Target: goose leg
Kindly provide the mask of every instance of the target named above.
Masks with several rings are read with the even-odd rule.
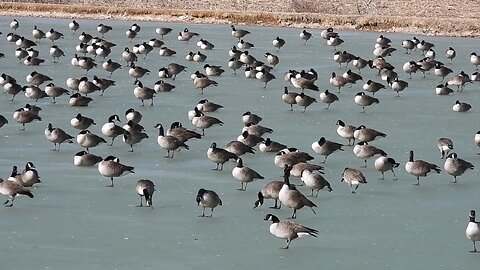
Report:
[[[111,185],[105,186],[108,187],[114,187],[113,181],[113,177],[111,177]]]

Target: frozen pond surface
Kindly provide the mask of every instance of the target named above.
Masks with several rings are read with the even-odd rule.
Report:
[[[108,57],[125,65],[121,55],[123,49],[156,37],[155,28],[161,26],[173,27],[174,31],[163,39],[166,46],[177,51],[176,57],[160,57],[156,48],[146,59],[140,58],[137,64],[152,71],[140,81],[151,88],[158,79],[157,70],[172,62],[187,65],[187,72],[179,74],[176,80],[165,79],[177,87],[170,93],[157,93],[153,107],[141,107],[141,102],[133,96],[133,81],[126,66],[112,74],[117,86],[107,89],[103,97],[96,93],[89,95],[95,100],[86,108],[74,108],[68,105],[68,95],[59,97],[54,105],[49,97],[38,101],[43,121],[27,124],[25,132],[12,118],[13,112],[28,102],[21,92],[12,103],[9,95],[1,95],[0,111],[10,122],[0,129],[0,170],[2,179],[7,179],[14,164],[22,168],[27,161],[34,161],[43,182],[31,190],[35,198],[18,197],[13,208],[0,207],[0,229],[2,269],[151,269],[159,267],[173,269],[209,269],[213,267],[229,269],[283,269],[296,267],[308,269],[474,269],[479,263],[479,256],[467,252],[472,248],[464,233],[470,209],[480,210],[478,170],[467,172],[452,185],[453,178],[444,171],[422,178],[420,187],[412,185],[417,180],[403,169],[410,150],[414,150],[416,157],[444,167],[436,144],[439,137],[451,137],[458,155],[478,167],[480,158],[472,137],[479,129],[479,84],[467,84],[463,92],[455,92],[449,96],[437,96],[434,90],[440,79],[432,73],[426,75],[414,74],[411,80],[401,69],[404,62],[423,58],[419,50],[405,55],[400,42],[413,37],[408,34],[387,34],[397,51],[386,60],[394,65],[401,79],[408,81],[409,87],[397,97],[391,89],[382,90],[375,95],[381,102],[367,108],[365,114],[354,102],[354,96],[368,79],[381,82],[375,70],[362,69],[363,82],[341,89],[338,102],[332,104],[328,111],[321,102],[309,106],[304,114],[298,105],[291,111],[281,99],[284,86],[295,89],[282,78],[289,69],[315,69],[320,77],[316,83],[322,91],[328,89],[337,94],[329,82],[331,72],[342,74],[348,70],[333,61],[333,48],[325,45],[317,30],[306,45],[299,38],[300,29],[272,28],[241,26],[253,33],[244,38],[256,45],[249,53],[263,62],[265,51],[280,56],[280,63],[271,71],[276,77],[264,90],[262,82],[245,78],[242,70],[235,75],[227,66],[228,51],[236,42],[228,25],[188,25],[142,22],[140,34],[130,44],[124,33],[134,22],[102,21],[114,28],[104,38],[117,44]],[[336,134],[336,121],[340,119],[348,123],[370,127],[386,133],[388,137],[375,140],[371,144],[382,149],[401,164],[396,171],[399,180],[393,182],[390,171],[382,181],[370,158],[367,168],[361,168],[369,182],[359,187],[357,194],[350,194],[348,186],[340,181],[344,167],[360,168],[363,162],[353,154],[351,146],[344,146],[345,151],[332,154],[325,165],[325,178],[332,184],[333,192],[321,191],[319,197],[311,199],[318,205],[315,216],[308,208],[299,210],[296,221],[319,230],[319,237],[294,241],[289,250],[278,249],[286,243],[268,233],[269,223],[262,221],[266,214],[272,213],[283,219],[291,215],[291,209],[268,209],[272,201],[257,209],[252,209],[258,191],[269,181],[280,178],[282,171],[273,164],[274,154],[260,153],[243,155],[244,164],[258,171],[266,179],[250,183],[244,192],[235,190],[241,185],[230,175],[235,163],[226,163],[223,172],[212,171],[216,165],[207,159],[206,152],[213,141],[222,147],[239,135],[242,127],[241,115],[248,110],[264,117],[261,124],[275,130],[267,136],[315,156],[314,164],[322,161],[324,157],[315,154],[310,146],[321,137],[341,143],[347,143]],[[135,167],[135,173],[117,178],[113,189],[105,187],[110,182],[94,168],[79,168],[72,165],[74,153],[83,150],[78,144],[63,144],[58,152],[51,151],[52,145],[42,134],[49,122],[75,136],[79,133],[68,122],[78,113],[94,118],[97,124],[89,129],[94,133],[101,134],[101,127],[110,115],[118,114],[125,125],[124,113],[129,107],[138,110],[143,114],[142,124],[150,138],[136,145],[134,153],[118,136],[113,146],[102,145],[91,150],[94,154],[118,156],[123,163]],[[70,64],[81,31],[97,36],[96,27],[101,21],[79,21],[80,29],[74,36],[68,29],[69,20],[53,19],[17,18],[20,23],[17,33],[30,39],[34,24],[45,32],[53,28],[66,36],[55,43],[67,54],[55,65],[48,53],[51,41],[43,39],[37,47],[45,63],[37,67],[26,67],[14,57],[15,45],[6,41],[11,17],[1,17],[0,22],[0,51],[6,55],[0,62],[0,72],[14,76],[21,85],[26,85],[25,77],[34,70],[52,77],[55,84],[64,87],[67,77],[84,77],[85,71]],[[174,159],[165,159],[166,152],[156,142],[158,131],[152,127],[161,122],[166,128],[174,121],[181,121],[186,128],[192,128],[186,113],[204,98],[223,105],[223,109],[211,114],[226,124],[207,129],[202,139],[188,141],[190,149],[175,153]],[[435,44],[436,57],[454,71],[447,79],[463,70],[469,75],[475,71],[469,60],[470,52],[479,51],[479,40],[471,39],[416,36]],[[374,43],[380,33],[340,32],[345,42],[339,49],[371,60]],[[203,95],[193,87],[189,74],[202,69],[205,64],[222,65],[226,71],[221,77],[213,77],[219,87],[208,87]],[[189,51],[198,52],[197,37],[188,42],[177,41],[177,33],[187,27],[215,45],[212,51],[201,51],[209,57],[205,63],[188,62],[184,58]],[[202,209],[196,206],[195,195],[200,187],[216,190],[223,201],[223,206],[216,208],[213,218],[199,218]],[[134,188],[137,180],[144,178],[155,182],[154,208],[136,208],[139,199]],[[456,100],[468,102],[474,107],[468,113],[454,113],[452,107]],[[95,75],[105,78],[110,74],[99,67],[87,73],[91,81]],[[278,52],[272,45],[272,40],[278,36],[286,40],[286,45]],[[443,55],[449,45],[455,48],[457,56],[451,63]],[[318,93],[306,89],[307,93],[318,99]],[[297,187],[304,194],[311,193],[306,187]],[[299,184],[299,179],[293,177],[291,182]]]

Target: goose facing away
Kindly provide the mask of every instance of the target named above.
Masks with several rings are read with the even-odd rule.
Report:
[[[325,139],[325,137],[321,137],[318,141],[312,143],[311,148],[318,154],[325,156],[324,161],[321,163],[325,163],[329,155],[338,150],[343,151],[342,147],[343,145],[342,144],[331,141]]]
[[[392,158],[384,156],[380,156],[375,160],[374,165],[374,166],[376,170],[381,172],[382,176],[383,177],[378,179],[380,180],[384,180],[384,172],[389,171],[389,170],[392,172],[393,176],[393,180],[397,180],[397,178],[394,171],[394,168],[397,168],[400,164],[398,163]]]
[[[476,219],[476,214],[474,210],[471,210],[469,216],[469,222],[468,224],[465,232],[468,239],[472,241],[473,245],[473,250],[470,252],[477,252],[476,245],[476,241],[480,241],[480,222],[476,222],[475,217]]]
[[[221,206],[223,204],[222,201],[219,196],[215,191],[202,188],[198,190],[198,192],[196,198],[197,205],[201,206],[203,207],[202,214],[200,217],[212,217],[214,209],[215,208],[219,205]],[[209,208],[211,209],[211,213],[209,216],[205,216],[205,208]]]
[[[316,214],[313,207],[316,207],[316,204],[309,200],[289,182],[290,172],[291,167],[285,164],[284,171],[284,183],[282,187],[279,192],[279,199],[281,203],[287,207],[292,208],[293,212],[291,217],[292,219],[296,218],[296,212],[305,206],[310,207],[314,214]]]
[[[4,195],[9,196],[9,199],[3,203],[6,207],[12,207],[15,199],[18,195],[25,195],[31,198],[35,197],[34,196],[28,189],[21,185],[15,182],[11,181],[4,181],[4,180],[0,178],[0,194]]]
[[[310,197],[318,197],[319,191],[324,189],[330,192],[332,191],[332,189],[329,183],[319,172],[306,169],[302,173],[301,180],[305,185],[306,187],[310,188],[312,192]],[[314,196],[314,190],[316,190],[316,194]]]
[[[286,246],[282,249],[288,249],[290,244],[292,240],[305,236],[309,235],[317,238],[318,231],[315,229],[307,227],[289,220],[284,220],[280,221],[276,216],[271,214],[267,214],[264,219],[266,221],[273,221],[269,228],[271,234],[279,238],[286,240]]]
[[[111,181],[111,185],[107,186],[108,187],[112,187],[114,186],[113,182],[115,177],[119,177],[130,173],[134,173],[134,167],[125,165],[121,163],[120,162],[118,158],[113,156],[108,156],[98,164],[98,170],[100,174],[106,177],[109,177]]]
[[[142,208],[143,204],[143,197],[145,197],[145,201],[147,206],[153,208],[153,202],[152,204],[153,195],[155,191],[155,187],[154,183],[150,180],[146,179],[141,179],[137,181],[136,185],[136,189],[137,193],[140,197],[141,201],[140,200],[140,205],[137,206]]]
[[[437,165],[421,160],[414,160],[414,152],[410,151],[409,157],[409,161],[405,163],[405,170],[416,177],[417,181],[418,182],[413,185],[419,185],[419,177],[426,177],[429,172],[434,171],[437,173],[440,173],[440,169]]]
[[[350,168],[345,168],[342,174],[342,177],[341,182],[344,182],[350,186],[351,192],[351,193],[355,193],[358,188],[360,184],[365,184],[368,182],[367,181],[361,170]]]
[[[279,192],[282,187],[284,182],[279,180],[275,180],[266,184],[264,188],[262,188],[262,190],[258,192],[257,197],[258,195],[258,200],[254,203],[254,207],[252,208],[256,208],[264,204],[264,199],[274,199],[274,206],[269,207],[275,209],[280,209],[282,204],[277,202],[279,201],[278,196]]]

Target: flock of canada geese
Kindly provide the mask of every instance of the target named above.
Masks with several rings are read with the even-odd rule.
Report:
[[[401,80],[399,75],[412,78],[412,74],[420,73],[424,76],[437,76],[443,82],[434,88],[437,95],[450,95],[480,80],[480,74],[476,71],[469,75],[463,71],[457,72],[447,66],[458,56],[452,46],[441,54],[433,43],[415,38],[404,40],[399,48],[382,34],[376,40],[372,59],[364,59],[341,49],[344,41],[332,28],[324,29],[316,39],[332,49],[332,62],[335,68],[345,69],[343,74],[332,73],[329,82],[334,90],[320,91],[317,81],[319,76],[315,69],[289,70],[281,76],[274,70],[282,61],[273,51],[280,51],[287,42],[279,36],[272,40],[272,52],[266,52],[261,59],[254,57],[254,43],[247,42],[250,31],[231,25],[231,34],[235,44],[228,52],[228,58],[222,66],[207,64],[208,51],[215,49],[214,42],[202,38],[202,34],[185,29],[178,32],[178,42],[190,42],[198,47],[197,52],[189,52],[186,56],[177,55],[174,42],[163,37],[175,35],[175,30],[165,27],[157,27],[154,39],[142,41],[136,40],[142,26],[135,24],[125,31],[125,44],[116,44],[108,40],[109,32],[117,30],[101,22],[95,29],[84,29],[74,20],[67,26],[56,25],[49,29],[32,28],[31,36],[21,36],[17,30],[23,26],[15,19],[10,22],[11,33],[1,35],[13,50],[1,53],[2,57],[14,57],[28,70],[28,74],[11,74],[4,67],[0,80],[5,92],[2,103],[11,103],[26,98],[27,104],[8,114],[0,115],[0,127],[4,130],[10,128],[28,129],[32,122],[42,121],[42,115],[49,115],[36,103],[45,98],[54,103],[63,102],[65,94],[69,96],[67,103],[73,107],[87,107],[92,102],[102,102],[97,96],[113,94],[116,85],[115,76],[130,76],[133,83],[133,96],[139,100],[138,106],[155,106],[155,97],[165,92],[175,91],[175,78],[189,76],[201,100],[187,114],[193,128],[182,125],[183,115],[168,127],[157,123],[158,135],[156,139],[160,148],[166,151],[166,157],[174,163],[175,155],[188,155],[182,149],[189,149],[189,141],[204,137],[209,128],[225,124],[213,114],[224,107],[202,97],[209,97],[209,89],[219,85],[220,81],[214,78],[228,72],[257,81],[266,89],[272,80],[284,80],[286,85],[279,97],[285,104],[286,111],[298,106],[305,112],[311,105],[320,101],[329,109],[340,97],[335,93],[354,84],[363,90],[354,95],[353,102],[364,112],[381,101],[374,96],[376,92],[393,90],[398,97],[409,86],[409,80]],[[269,229],[273,235],[286,240],[286,249],[291,241],[302,236],[318,236],[318,230],[294,222],[298,210],[308,206],[315,214],[315,199],[321,190],[332,191],[330,183],[322,176],[325,167],[311,161],[316,158],[309,153],[265,137],[274,130],[261,125],[262,116],[247,110],[240,118],[244,125],[241,134],[223,148],[213,141],[206,152],[206,157],[216,165],[215,170],[222,171],[227,161],[237,162],[231,173],[240,184],[238,190],[245,191],[250,182],[264,178],[261,173],[245,165],[241,156],[247,156],[257,151],[274,153],[274,163],[283,173],[283,179],[268,182],[258,193],[254,208],[261,207],[265,199],[274,200],[273,209],[283,207],[292,209],[291,219],[280,220],[275,214],[267,214],[264,219],[272,222]],[[149,138],[141,123],[142,112],[133,108],[125,108],[124,118],[114,113],[105,124],[87,116],[89,110],[72,116],[70,124],[79,134],[69,134],[67,126],[55,126],[51,123],[45,123],[44,138],[52,143],[54,151],[60,151],[63,143],[76,143],[84,149],[73,156],[73,166],[97,166],[99,174],[109,179],[112,188],[116,178],[135,172],[134,164],[124,164],[114,154],[103,158],[90,152],[103,144],[113,145],[117,137],[128,145],[132,153],[136,145]],[[320,163],[327,163],[327,158],[343,151],[352,151],[367,166],[368,160],[373,160],[373,167],[384,177],[384,173],[391,172],[396,180],[395,171],[401,164],[370,142],[388,136],[381,131],[361,125],[356,126],[338,119],[336,130],[342,143],[322,138],[312,143],[311,150],[323,159]],[[450,138],[438,138],[438,150],[444,163],[441,167],[432,162],[416,159],[412,150],[407,162],[401,166],[416,179],[415,185],[420,185],[420,178],[443,171],[453,177],[453,181],[474,168],[473,164],[459,157]],[[40,177],[33,161],[29,161],[21,171],[15,164],[9,177],[0,181],[0,193],[8,197],[5,206],[12,207],[18,195],[34,196],[31,187],[40,183]],[[53,83],[55,74],[43,74],[35,69],[46,62],[77,67],[85,75],[70,78],[64,83]],[[212,217],[214,209],[223,204],[219,194],[212,189],[199,188],[195,200],[202,209],[202,216]],[[350,188],[351,194],[368,181],[361,168],[345,167],[340,177]],[[147,179],[139,179],[135,188],[140,198],[140,206],[153,207],[154,181]],[[466,234],[476,252],[475,241],[480,241],[480,224],[475,221],[475,211],[471,210]],[[169,65],[158,69],[158,74],[150,67],[142,66],[142,59],[159,56],[164,57],[175,57]],[[390,56],[399,53],[422,55],[420,61],[407,61],[402,67],[395,67],[388,61]],[[67,55],[55,42],[64,39],[78,39],[75,55]],[[471,108],[470,104],[457,100],[451,109],[455,112],[468,112]],[[204,70],[187,73],[186,60],[204,64]],[[363,69],[376,69],[379,76],[365,81],[361,74]],[[299,42],[309,44],[314,34],[304,30],[299,32]],[[140,81],[146,76],[158,76],[159,80],[151,88]],[[472,51],[469,61],[475,71],[480,65],[480,57]],[[299,188],[289,182],[292,176],[299,177],[305,187]],[[48,43],[50,48],[47,52],[35,49],[42,43]],[[115,47],[126,46],[121,55],[115,55]],[[91,130],[94,124],[101,124],[101,131],[96,133]],[[480,147],[480,132],[475,135],[475,143]],[[446,59],[445,64],[436,59]]]

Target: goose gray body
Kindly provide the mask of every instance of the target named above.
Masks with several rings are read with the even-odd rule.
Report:
[[[324,167],[320,165],[308,163],[309,162],[299,162],[291,167],[290,171],[290,175],[293,176],[297,177],[301,177],[304,170],[308,170],[317,172],[321,174],[324,174],[323,169],[324,171]]]
[[[348,146],[353,145],[355,142],[354,132],[358,128],[355,126],[347,124],[341,120],[338,120],[336,123],[337,127],[338,126],[336,130],[337,134],[341,137],[348,140]],[[351,143],[352,141],[352,145]]]
[[[296,218],[296,214],[297,210],[301,209],[306,206],[311,208],[314,214],[315,212],[313,208],[317,206],[315,204],[304,196],[300,191],[296,190],[296,188],[290,184],[289,180],[291,167],[285,164],[284,171],[284,183],[282,187],[279,192],[279,199],[282,204],[287,207],[294,209],[291,217],[292,219]]]
[[[192,130],[187,130],[189,129],[184,128],[180,122],[173,122],[170,127],[167,131],[166,134],[169,136],[173,136],[180,140],[180,141],[185,142],[189,140],[194,138],[201,139],[202,135]]]
[[[222,148],[218,148],[216,143],[215,142],[208,148],[207,153],[207,155],[208,159],[215,163],[216,163],[216,168],[213,170],[223,170],[223,164],[229,160],[231,159],[236,160],[238,159],[238,156],[233,153],[226,150]],[[220,169],[219,165],[221,165]]]
[[[39,116],[34,111],[24,108],[20,108],[16,110],[13,115],[13,119],[18,123],[22,124],[22,130],[25,130],[25,124],[30,123],[35,120],[41,121],[43,119]]]
[[[309,235],[317,238],[318,231],[315,229],[307,227],[289,220],[284,220],[280,221],[277,217],[271,214],[267,214],[264,220],[267,221],[273,221],[269,228],[270,233],[275,236],[282,239],[286,239],[286,246],[282,249],[288,249],[290,244],[292,240],[305,236]]]
[[[325,163],[329,155],[330,155],[336,151],[341,150],[339,151],[343,151],[342,146],[344,145],[328,140],[326,140],[325,137],[321,137],[318,141],[312,143],[311,147],[317,154],[325,156],[323,163]]]
[[[473,164],[458,157],[459,156],[455,153],[450,153],[446,159],[444,165],[444,169],[448,174],[453,176],[454,178],[453,184],[457,182],[457,176],[461,176],[462,175],[469,169],[474,170],[474,166]]]
[[[408,160],[405,164],[405,170],[416,177],[417,181],[418,182],[413,185],[419,185],[419,177],[426,177],[429,172],[435,171],[436,173],[440,173],[440,168],[436,165],[432,163],[427,162],[423,160],[414,160],[414,152],[410,150],[409,158],[409,162]]]
[[[146,179],[141,179],[137,181],[135,189],[141,200],[140,203],[139,207],[143,207],[143,197],[145,197],[145,202],[148,207],[152,207],[153,209],[153,204],[152,199],[153,201],[153,195],[155,191],[155,186],[153,182],[153,181]]]
[[[210,101],[206,99],[203,99],[199,101],[196,106],[201,112],[214,112],[224,107],[224,106],[221,105]]]
[[[357,157],[364,160],[364,165],[361,167],[367,167],[367,159],[368,159],[377,155],[387,156],[387,155],[383,150],[371,145],[370,145],[366,142],[361,141],[354,146],[353,151],[356,157]]]
[[[45,137],[54,144],[54,148],[53,151],[59,151],[61,143],[67,142],[69,143],[73,143],[73,141],[74,137],[66,133],[63,129],[59,128],[54,128],[52,124],[50,122],[44,132]],[[58,147],[57,149],[57,145],[58,143]]]
[[[215,191],[202,188],[198,191],[196,198],[196,200],[197,204],[203,208],[201,217],[205,217],[205,208],[209,208],[211,209],[211,213],[208,217],[212,217],[214,209],[218,206],[223,204],[222,201],[219,196]]]
[[[76,166],[82,166],[89,167],[94,166],[104,159],[103,158],[99,156],[92,154],[88,153],[85,151],[81,151],[77,153],[76,153],[74,157],[73,164]]]
[[[439,150],[441,155],[441,159],[443,159],[449,154],[450,150],[452,150],[454,149],[454,145],[452,140],[451,139],[442,137],[443,138],[439,138],[437,142],[437,147]]]
[[[139,143],[144,139],[149,138],[147,134],[143,132],[139,131],[132,130],[130,131],[124,130],[123,136],[122,138],[125,143],[129,145],[130,145],[131,149],[130,152],[134,152],[133,144],[134,145]]]
[[[332,189],[329,182],[317,171],[307,169],[303,171],[301,176],[301,180],[307,188],[310,188],[312,192],[310,197],[318,197],[319,191],[324,189],[330,192],[332,191]],[[316,194],[314,196],[314,190],[316,190]]]
[[[259,144],[259,150],[262,152],[278,152],[282,150],[283,149],[287,148],[287,145],[274,141],[269,138],[268,137],[265,141]]]
[[[250,153],[255,154],[254,149],[250,146],[249,146],[244,143],[237,140],[235,140],[228,143],[225,148],[228,151],[233,153],[238,156],[245,155],[243,154]]]
[[[124,134],[124,129],[120,126],[115,124],[115,121],[120,121],[119,116],[117,115],[111,115],[108,119],[107,123],[106,123],[102,126],[101,131],[103,135],[108,137],[111,138],[111,142],[110,146],[112,146],[116,137],[120,135]]]
[[[35,197],[34,196],[28,189],[21,185],[15,182],[11,181],[4,181],[4,180],[0,178],[0,194],[4,195],[9,197],[9,199],[3,203],[7,207],[12,207],[14,202],[15,198],[20,195],[25,195],[31,198]]]
[[[88,130],[83,130],[77,135],[76,139],[77,143],[81,146],[85,148],[86,148],[87,153],[88,152],[90,148],[96,147],[98,145],[102,143],[107,143],[107,141],[101,137],[97,135],[92,133]]]
[[[351,192],[351,193],[355,193],[358,188],[360,184],[365,184],[368,182],[367,181],[361,170],[350,168],[345,168],[342,174],[342,177],[341,182],[344,182],[350,186]]]
[[[358,92],[360,93],[357,93],[354,99],[355,103],[360,106],[362,107],[362,112],[365,113],[365,107],[370,106],[374,104],[378,104],[380,102],[378,99],[367,95],[363,92]]]
[[[237,160],[237,166],[233,168],[232,172],[232,176],[241,183],[241,188],[237,190],[245,191],[247,187],[248,183],[253,181],[256,179],[264,179],[264,177],[259,174],[259,173],[252,169],[243,165],[243,161],[240,157]]]
[[[194,116],[191,121],[194,126],[198,128],[202,129],[202,136],[206,134],[205,133],[204,130],[214,125],[218,125],[222,126],[224,123],[220,120],[217,118],[211,116],[207,116],[201,112],[195,107],[194,110]]]
[[[384,137],[388,136],[384,133],[374,129],[368,128],[363,125],[359,125],[355,130],[353,134],[355,139],[359,141],[365,142],[369,142],[374,140],[378,137]]]
[[[305,152],[295,151],[297,152],[288,152],[284,150],[279,151],[274,158],[274,162],[277,167],[284,168],[286,164],[287,165],[291,167],[298,163],[305,162],[309,161],[314,159],[314,157]]]
[[[71,126],[79,130],[83,130],[87,129],[92,125],[96,125],[95,121],[92,119],[88,117],[84,116],[79,113],[74,117],[70,121]]]
[[[121,163],[120,162],[118,158],[113,156],[108,156],[98,164],[98,170],[101,175],[107,177],[109,177],[111,181],[111,185],[107,186],[108,187],[112,187],[114,186],[113,182],[115,177],[119,177],[130,173],[134,173],[134,167],[125,165]]]
[[[257,195],[258,199],[254,204],[254,208],[256,208],[264,204],[264,199],[273,199],[274,201],[274,206],[270,207],[271,208],[276,209],[280,209],[281,207],[281,202],[279,205],[278,200],[278,194],[284,183],[284,181],[277,180],[273,180],[265,185],[262,189]]]
[[[189,147],[189,146],[184,143],[184,142],[173,136],[165,135],[163,126],[160,124],[156,124],[154,127],[158,129],[159,133],[157,137],[157,142],[161,148],[167,150],[167,154],[166,158],[173,158],[175,150],[176,150],[181,147],[187,149],[188,151]]]
[[[480,222],[475,221],[476,217],[475,213],[476,214],[474,210],[471,210],[469,216],[469,221],[466,228],[465,233],[467,237],[473,244],[473,250],[470,252],[477,252],[476,245],[476,241],[480,241]]]
[[[380,156],[375,160],[374,165],[375,169],[380,172],[381,172],[382,176],[383,177],[379,179],[382,180],[384,179],[384,174],[385,172],[390,170],[392,172],[394,181],[398,179],[397,178],[393,169],[398,167],[400,164],[398,163],[392,158],[384,156]]]

